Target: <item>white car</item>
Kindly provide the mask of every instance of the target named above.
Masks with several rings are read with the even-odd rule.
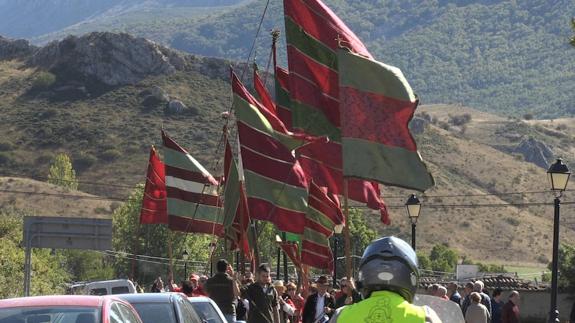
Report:
[[[204,322],[211,323],[227,323],[227,322],[223,314],[215,302],[211,299],[207,297],[188,297],[188,299],[191,303],[194,309]]]
[[[68,287],[67,294],[84,295],[108,295],[117,294],[136,293],[136,289],[134,285],[130,280],[124,279],[118,279],[114,280],[100,281],[81,283],[75,284]]]

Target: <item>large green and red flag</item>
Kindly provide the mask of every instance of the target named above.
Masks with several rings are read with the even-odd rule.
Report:
[[[277,113],[278,117],[284,124],[288,130],[292,131],[292,120],[291,103],[289,91],[289,72],[286,70],[276,65],[275,72],[275,90]]]
[[[247,259],[252,259],[253,255],[251,246],[255,241],[254,237],[250,237],[249,222],[249,216],[247,208],[247,202],[244,189],[240,179],[240,176],[237,164],[234,158],[230,144],[226,141],[224,160],[224,177],[225,181],[224,194],[224,224],[225,236],[231,243],[231,250],[240,250]]]
[[[223,235],[223,216],[222,203],[218,194],[218,181],[195,159],[183,148],[170,138],[163,130],[162,135],[164,147],[163,153],[164,157],[167,195],[167,208],[169,225],[170,229],[179,231],[205,233],[219,236]]]
[[[343,168],[344,176],[373,180],[388,185],[424,191],[434,185],[434,180],[417,150],[416,144],[408,128],[419,101],[400,69],[341,49],[338,53],[338,62],[340,86],[340,98],[342,122]]]
[[[329,137],[330,143],[308,145],[298,150],[298,160],[307,175],[322,187],[328,187],[329,191],[340,195],[344,193],[344,183],[341,140],[341,129],[337,51],[341,44],[367,57],[372,56],[356,35],[324,4],[318,0],[291,0],[284,2],[285,25],[288,52],[290,105],[292,116],[292,126],[295,131],[299,130],[314,135],[324,135]],[[386,207],[381,199],[378,184],[358,179],[348,179],[348,197],[354,200],[366,203],[370,208],[380,210],[382,222],[388,223],[389,219]]]
[[[295,136],[288,131],[279,119],[252,96],[232,71],[233,104],[237,120],[237,126],[240,143],[240,152],[242,164],[244,169],[245,183],[249,213],[251,218],[274,223],[279,230],[296,233],[303,233],[307,208],[307,179],[299,164],[293,155],[292,150],[306,143],[306,136]]]
[[[333,234],[335,226],[344,224],[345,220],[340,207],[339,201],[335,195],[329,195],[326,188],[321,188],[312,181],[309,187],[308,210],[306,217],[306,224],[302,240],[302,244],[301,263],[320,269],[333,270],[333,257],[331,249],[329,245],[329,237]]]
[[[140,216],[140,223],[145,224],[168,224],[168,219],[166,201],[166,190],[164,165],[160,159],[153,145],[150,151],[149,163],[148,166]]]

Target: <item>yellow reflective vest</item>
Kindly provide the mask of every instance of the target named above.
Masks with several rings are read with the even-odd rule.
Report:
[[[343,308],[337,317],[337,323],[426,323],[426,313],[424,307],[418,306],[411,304],[398,294],[388,291],[377,291],[372,293],[370,297],[358,303]]]

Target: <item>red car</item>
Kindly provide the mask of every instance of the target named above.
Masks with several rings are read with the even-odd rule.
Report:
[[[0,323],[142,323],[140,318],[132,306],[127,302],[113,296],[54,295],[50,296],[26,297],[0,300]]]

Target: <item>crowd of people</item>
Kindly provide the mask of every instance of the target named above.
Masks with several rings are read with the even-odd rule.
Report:
[[[211,278],[193,273],[178,286],[171,280],[166,285],[159,276],[151,287],[151,292],[175,291],[183,293],[190,297],[205,296],[213,299],[229,322],[236,322],[311,323],[328,322],[333,313],[339,308],[361,301],[363,297],[357,289],[353,279],[343,278],[334,286],[329,283],[326,276],[321,276],[305,290],[300,290],[294,282],[272,281],[269,267],[262,265],[253,273],[248,271],[243,275],[234,272],[232,266],[225,260],[220,260],[217,264],[217,273]],[[498,288],[489,296],[482,281],[468,282],[460,294],[458,284],[454,282],[445,285],[435,284],[428,286],[428,294],[457,303],[460,307],[467,323],[513,323],[520,322],[518,305],[520,297],[518,291],[511,291],[506,302],[502,299],[502,290]]]
[[[520,322],[519,304],[520,294],[516,291],[512,291],[509,295],[506,303],[502,298],[502,290],[499,288],[494,289],[490,297],[482,281],[478,280],[474,282],[469,282],[465,284],[462,294],[459,293],[458,286],[455,282],[447,284],[447,287],[437,284],[430,285],[428,288],[428,294],[457,303],[461,308],[465,319],[467,323],[516,323]]]
[[[285,283],[281,280],[272,281],[269,266],[262,265],[255,269],[255,273],[247,272],[243,275],[234,272],[232,266],[223,258],[216,263],[217,273],[210,278],[204,275],[191,274],[188,279],[178,286],[171,279],[166,285],[160,276],[156,279],[151,287],[150,292],[181,292],[190,297],[201,296],[210,297],[219,307],[228,322],[235,322],[306,323],[314,323],[327,322],[336,309],[362,300],[361,294],[357,291],[353,279],[342,278],[335,287],[329,283],[326,276],[321,276],[305,290],[301,290],[294,282]]]

